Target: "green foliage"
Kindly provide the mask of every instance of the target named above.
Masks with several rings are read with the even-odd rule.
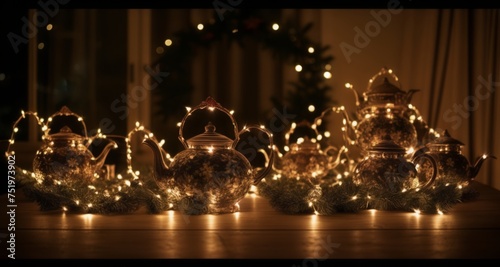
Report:
[[[259,194],[269,200],[272,207],[281,212],[289,214],[314,213],[322,215],[330,215],[338,213],[353,213],[367,209],[388,210],[410,212],[419,212],[432,214],[449,212],[453,206],[465,200],[471,200],[478,196],[469,186],[461,188],[456,184],[445,182],[437,182],[434,186],[419,190],[415,189],[395,193],[378,187],[356,184],[350,176],[338,180],[330,178],[315,186],[299,179],[281,176],[278,180],[267,179],[258,185]]]

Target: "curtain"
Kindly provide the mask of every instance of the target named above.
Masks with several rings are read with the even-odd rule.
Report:
[[[401,68],[403,75],[408,78],[408,82],[425,92],[414,96],[414,102],[430,127],[440,132],[446,129],[452,137],[464,142],[463,153],[474,164],[475,159],[485,153],[500,156],[500,143],[496,139],[500,133],[500,119],[497,105],[500,99],[497,89],[500,85],[500,25],[499,10],[473,9],[455,9],[451,10],[407,10],[408,16],[403,45]],[[500,169],[496,160],[486,160],[475,180],[500,190]]]

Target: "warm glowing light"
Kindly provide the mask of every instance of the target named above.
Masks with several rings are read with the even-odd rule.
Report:
[[[325,70],[331,70],[331,65],[330,64],[326,64],[325,66]]]
[[[309,105],[308,108],[309,113],[310,112],[314,112],[315,110],[315,106],[313,105]]]
[[[188,111],[186,112],[190,112],[192,108],[187,106],[184,108]]]
[[[276,23],[275,22],[272,26],[272,29],[276,31],[279,29],[279,25]]]
[[[328,138],[329,136],[330,138],[331,134],[329,131],[325,131],[323,134],[324,136]]]
[[[352,85],[350,83],[346,83],[345,86],[347,88],[352,88]]]
[[[172,44],[172,40],[170,39],[166,39],[164,42],[165,46],[171,46]]]
[[[44,49],[45,45],[42,41],[41,43],[38,44],[38,49],[40,50]]]
[[[327,71],[325,71],[323,75],[325,77],[323,78],[330,79],[332,76],[331,72]]]
[[[295,69],[297,72],[301,72],[302,70],[302,66],[299,64],[298,63],[295,67]]]
[[[315,51],[313,47],[309,47],[308,50],[309,53],[314,53],[314,51]]]
[[[204,25],[200,23],[200,24],[197,25],[197,29],[199,30],[203,30],[204,26]]]
[[[53,25],[51,24],[47,24],[46,28],[48,32],[49,31],[53,29]]]

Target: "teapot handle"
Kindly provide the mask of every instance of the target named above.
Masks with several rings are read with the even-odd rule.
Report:
[[[211,111],[215,109],[217,109],[223,112],[229,116],[231,120],[233,125],[235,138],[233,144],[233,148],[234,148],[239,139],[238,128],[237,124],[233,116],[232,115],[232,111],[230,111],[222,106],[211,97],[209,97],[204,101],[203,101],[197,106],[188,111],[182,120],[179,129],[179,139],[186,149],[188,147],[187,143],[183,135],[183,128],[186,120],[194,111],[207,108]]]
[[[255,126],[245,126],[238,134],[238,136],[246,132],[248,132],[252,129],[255,129],[260,131],[266,134],[269,140],[269,154],[263,154],[266,155],[266,165],[264,169],[255,177],[254,182],[255,185],[259,183],[259,182],[269,174],[273,167],[274,163],[275,152],[274,149],[273,136],[271,132],[262,126],[261,127]],[[234,142],[235,145],[238,142]]]
[[[426,158],[431,162],[433,170],[433,173],[430,179],[428,179],[422,187],[422,188],[426,188],[433,184],[435,182],[438,172],[438,166],[436,161],[434,157],[428,154],[423,153],[425,154],[420,154],[416,156],[412,159],[413,164],[417,165],[416,164],[417,161],[422,158]],[[418,174],[418,169],[417,172]]]
[[[88,139],[86,124],[81,116],[71,111],[67,106],[63,106],[60,110],[49,117],[46,125],[47,129],[44,133],[46,136],[50,130],[50,128],[49,126],[52,121],[54,117],[59,116],[73,116],[77,118],[77,120],[81,122],[84,129],[84,138],[87,139]]]

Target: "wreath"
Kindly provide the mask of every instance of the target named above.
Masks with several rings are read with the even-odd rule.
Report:
[[[270,100],[279,111],[286,109],[287,113],[296,115],[295,120],[306,120],[311,121],[319,115],[321,111],[334,104],[329,95],[330,87],[324,82],[331,77],[331,62],[334,58],[327,53],[329,46],[323,46],[307,37],[309,31],[313,25],[310,23],[302,27],[295,21],[291,20],[279,24],[280,10],[267,10],[243,9],[225,12],[222,20],[215,10],[209,23],[202,23],[195,25],[191,25],[186,29],[176,32],[171,36],[167,36],[163,55],[152,64],[158,69],[170,74],[166,82],[159,85],[157,89],[152,92],[159,101],[159,109],[156,115],[165,118],[172,117],[179,118],[184,115],[185,107],[190,105],[190,95],[194,88],[190,81],[190,68],[192,61],[199,49],[208,49],[216,44],[237,42],[243,49],[247,40],[256,41],[263,49],[271,51],[275,59],[298,71],[298,80],[289,82],[290,87],[285,96],[272,96]],[[315,106],[315,111],[309,111],[308,107],[312,102]],[[275,143],[281,143],[277,139]]]

